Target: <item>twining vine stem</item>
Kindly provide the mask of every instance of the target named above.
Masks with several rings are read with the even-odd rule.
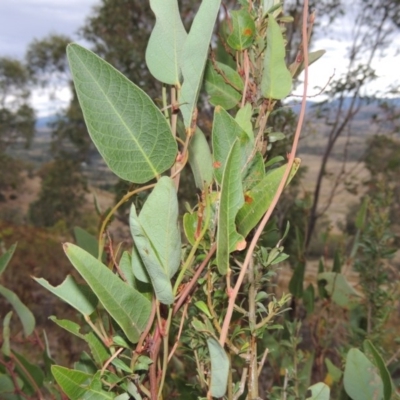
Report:
[[[222,347],[225,345],[236,299],[250,263],[256,246],[264,228],[269,220],[276,205],[282,193],[294,162],[306,109],[308,78],[308,18],[308,0],[304,0],[303,7],[302,32],[302,45],[304,60],[304,83],[303,94],[300,113],[292,146],[285,172],[275,195],[268,209],[258,227],[250,244],[241,270],[236,283],[229,295],[229,301],[227,311],[225,316],[219,341]]]

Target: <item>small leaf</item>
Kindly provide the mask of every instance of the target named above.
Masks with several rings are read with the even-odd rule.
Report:
[[[283,37],[279,25],[271,14],[268,15],[267,40],[267,46],[264,59],[264,67],[261,84],[261,89],[262,95],[266,98],[280,100],[286,97],[290,94],[292,87],[292,77],[290,71],[287,69],[285,61],[285,46]]]
[[[328,294],[336,304],[347,309],[352,309],[360,304],[361,298],[360,294],[356,292],[346,279],[344,275],[338,273],[330,272],[318,273],[318,281],[323,280],[327,282],[325,288]]]
[[[174,300],[170,279],[173,277],[180,265],[181,247],[181,241],[180,232],[178,226],[178,205],[176,191],[172,179],[168,177],[162,177],[157,184],[147,199],[138,218],[134,205],[131,206],[130,223],[131,233],[135,243],[137,250],[151,280],[158,300],[165,304],[171,304]]]
[[[88,253],[75,245],[67,243],[64,246],[64,251],[73,265],[89,285],[104,307],[119,325],[127,337],[132,343],[136,343],[139,339],[140,335],[146,326],[151,313],[151,303],[148,299],[124,282],[104,265]]]
[[[16,294],[10,290],[0,285],[0,295],[3,295],[5,298],[12,306],[16,312],[22,324],[25,336],[29,336],[33,331],[35,327],[35,320],[34,316],[30,310],[24,305]]]
[[[268,174],[255,186],[252,189],[245,193],[246,202],[239,211],[236,218],[237,230],[245,238],[256,225],[258,223],[269,207],[279,186],[286,169],[286,164],[280,167],[275,169]],[[286,185],[288,185],[296,173],[300,165],[301,159],[296,158],[289,175]]]
[[[165,117],[154,104],[148,95],[105,61],[90,51],[76,44],[70,44],[67,49],[67,53],[78,97],[90,136],[110,169],[121,178],[136,183],[144,183],[159,175],[171,167],[175,160],[177,152],[177,145]]]
[[[150,0],[150,6],[156,17],[156,22],[149,40],[146,51],[146,63],[152,75],[161,82],[172,85],[178,85],[180,81],[182,57],[182,51],[187,35],[187,34],[181,19],[177,0]]]
[[[48,283],[48,281],[42,278],[32,278],[38,283],[55,295],[70,305],[82,314],[87,316],[92,314],[97,306],[98,301],[96,297],[87,285],[77,284],[72,276],[68,275],[62,284],[55,287]]]
[[[329,386],[324,383],[320,382],[320,383],[315,384],[308,388],[308,391],[311,391],[311,396],[306,397],[306,400],[329,400],[330,398],[330,390]]]
[[[339,382],[342,377],[343,373],[342,371],[331,362],[329,358],[325,358],[325,363],[328,373],[330,376],[333,382]]]
[[[289,283],[289,290],[292,295],[297,298],[301,298],[303,296],[303,292],[304,276],[306,264],[304,261],[299,261],[293,272],[292,276]]]
[[[253,128],[251,120],[253,112],[252,108],[250,103],[246,103],[245,106],[239,109],[235,117],[235,120],[242,129],[246,132],[249,137],[250,141],[253,143],[254,141],[254,137]]]
[[[383,383],[376,368],[362,352],[355,348],[351,348],[347,354],[343,382],[346,393],[354,400],[381,400],[383,397]]]
[[[375,347],[370,340],[364,340],[364,349],[372,355],[376,365],[379,371],[383,384],[384,388],[383,387],[384,393],[384,400],[390,400],[392,396],[393,388],[393,384],[390,373],[387,368],[384,361],[379,353]]]
[[[250,162],[245,170],[243,178],[243,190],[246,192],[250,190],[258,184],[264,178],[265,174],[265,170],[263,158],[262,154],[258,151]],[[251,201],[248,197],[247,201]],[[246,201],[246,195],[244,200]]]
[[[315,301],[315,293],[314,286],[310,283],[306,290],[303,291],[303,300],[304,306],[308,314],[309,314],[313,313],[314,309]]]
[[[130,286],[135,287],[135,277],[133,273],[131,255],[127,252],[129,251],[124,251],[120,259],[119,264],[119,268],[122,274],[123,274],[123,278]]]
[[[232,117],[222,108],[218,106],[214,111],[214,117],[212,135],[212,141],[214,165],[214,174],[218,183],[221,183],[223,173],[228,155],[235,141],[239,139],[241,154],[239,165],[240,170],[239,171],[240,174],[248,162],[252,152],[253,147],[248,135]]]
[[[209,350],[211,363],[211,382],[210,386],[211,396],[219,398],[224,396],[227,388],[229,371],[230,367],[229,360],[224,349],[221,346],[218,341],[211,337],[207,339],[207,345]]]
[[[271,144],[272,143],[282,140],[286,138],[286,135],[284,133],[280,132],[273,132],[269,134],[268,135],[268,140]]]
[[[87,333],[89,334],[84,335],[84,339],[88,344],[92,355],[94,360],[99,367],[101,367],[106,360],[110,357],[110,355],[107,349],[100,339],[92,332]]]
[[[12,316],[13,312],[11,311],[6,314],[6,315],[3,320],[3,335],[2,339],[3,343],[1,349],[2,353],[7,357],[10,357],[11,353],[10,340],[10,323]]]
[[[72,321],[68,320],[60,320],[55,317],[56,316],[52,316],[48,318],[51,320],[59,326],[69,332],[78,337],[82,339],[85,339],[84,335],[80,333],[81,326],[76,323]]]
[[[212,62],[208,61],[206,66],[205,75],[205,90],[210,97],[209,100],[210,104],[223,107],[224,109],[228,110],[238,105],[242,96],[239,91],[243,90],[244,84],[239,74],[232,68],[224,64],[217,62],[218,72],[214,67]]]
[[[310,52],[308,55],[308,63],[309,67],[311,65],[322,57],[326,52],[325,50],[316,50],[318,51]],[[302,62],[299,66],[295,74],[294,73],[294,77],[296,77],[303,71],[305,66],[304,62]]]
[[[205,301],[197,301],[194,305],[211,319],[212,317],[212,316],[207,306],[204,302]]]
[[[183,217],[183,224],[185,235],[189,243],[193,246],[196,240],[195,237],[195,233],[197,229],[198,220],[198,216],[197,212],[193,212],[195,213],[185,213]]]
[[[229,271],[229,254],[235,250],[239,250],[238,246],[245,246],[244,237],[236,231],[235,220],[238,210],[243,206],[244,202],[240,169],[241,152],[240,151],[240,142],[237,140],[233,145],[227,159],[222,179],[220,203],[218,219],[217,242],[217,264],[219,272],[224,275]]]
[[[196,187],[201,190],[203,190],[208,187],[212,183],[213,179],[213,163],[210,148],[205,137],[203,132],[198,128],[197,128],[191,140],[188,148],[189,152],[189,163],[193,173],[195,181]]]
[[[17,243],[15,243],[3,254],[1,255],[0,260],[0,277],[3,272],[4,272],[10,261],[11,260],[17,246]]]
[[[256,30],[255,22],[249,12],[245,9],[241,9],[237,11],[232,11],[231,14],[233,29],[227,40],[230,47],[235,50],[240,51],[244,50],[252,45]]]
[[[183,60],[182,67],[183,83],[179,100],[184,122],[186,128],[190,127],[194,110],[196,106],[199,94],[202,84],[204,71],[214,26],[219,11],[221,0],[203,0],[195,17],[192,24],[183,48],[182,59]]]
[[[75,227],[73,231],[74,231],[74,235],[76,242],[76,244],[80,247],[85,250],[93,256],[97,258],[98,254],[99,246],[97,238],[89,233],[83,229],[79,227]],[[105,254],[103,254],[103,263],[105,260]]]

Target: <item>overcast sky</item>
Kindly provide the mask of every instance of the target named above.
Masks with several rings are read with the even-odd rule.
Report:
[[[78,29],[83,25],[93,6],[100,3],[100,0],[0,0],[0,56],[10,56],[22,59],[25,53],[28,44],[34,39],[41,39],[51,33],[65,34],[74,37]],[[319,90],[313,90],[314,86],[324,87],[333,73],[338,76],[345,66],[344,62],[352,25],[351,18],[351,13],[347,13],[348,20],[337,23],[329,28],[330,34],[315,43],[314,49],[324,49],[328,51],[310,70],[311,83],[309,89],[309,94],[315,93]],[[382,87],[397,79],[400,62],[400,55],[395,56],[395,47],[388,50],[385,62],[380,61],[374,66],[381,77],[377,85]],[[35,91],[33,101],[39,115],[51,114],[69,99],[69,90],[67,89],[63,92],[58,94],[59,102],[52,100],[50,103],[48,97]],[[336,39],[331,39],[333,34]]]

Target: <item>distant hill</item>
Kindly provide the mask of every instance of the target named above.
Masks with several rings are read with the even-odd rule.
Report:
[[[59,118],[60,117],[56,114],[54,114],[52,115],[46,116],[37,118],[35,125],[36,130],[37,129],[41,129],[48,128],[48,125],[58,120]]]

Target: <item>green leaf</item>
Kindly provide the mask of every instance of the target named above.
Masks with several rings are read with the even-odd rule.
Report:
[[[311,65],[323,56],[326,52],[325,50],[316,50],[318,51],[310,52],[308,55],[308,63],[309,67]],[[300,65],[295,74],[294,73],[294,77],[296,77],[303,71],[305,66],[304,61],[300,64]]]
[[[55,323],[60,327],[71,333],[76,336],[77,336],[82,339],[85,339],[85,336],[80,333],[81,326],[76,323],[72,321],[68,320],[60,320],[58,319],[54,316],[50,316],[49,319],[53,321]]]
[[[10,290],[0,285],[0,295],[3,295],[6,299],[12,306],[16,312],[22,324],[25,336],[29,336],[33,331],[35,327],[35,320],[34,316],[30,310],[24,305],[16,294]]]
[[[286,138],[286,135],[284,133],[280,132],[273,132],[269,134],[268,135],[268,142],[273,143],[282,140]]]
[[[306,400],[329,400],[330,398],[330,390],[329,386],[324,383],[320,382],[320,383],[315,384],[308,388],[308,391],[311,391],[311,396],[306,397]]]
[[[121,270],[124,279],[130,286],[135,287],[135,277],[133,273],[132,263],[131,256],[128,252],[129,251],[124,251],[120,259],[119,264],[119,269]]]
[[[158,80],[166,84],[175,85],[179,84],[181,75],[182,51],[187,35],[181,19],[177,0],[150,0],[150,6],[156,17],[156,22],[149,40],[146,51],[146,63],[152,75]]]
[[[203,132],[198,128],[190,141],[188,149],[189,151],[189,163],[193,173],[195,181],[196,187],[201,190],[203,190],[209,186],[210,186],[213,180],[213,164],[211,152],[205,136]]]
[[[221,0],[203,0],[195,17],[192,24],[183,48],[182,61],[183,59],[182,68],[183,84],[181,90],[181,95],[179,99],[180,107],[186,128],[190,127],[194,110],[195,110],[199,94],[202,84],[204,71],[214,26],[219,11]]]
[[[261,153],[258,151],[250,162],[245,170],[243,180],[243,189],[245,192],[250,190],[258,184],[263,179],[265,175],[265,171],[263,157]]]
[[[4,395],[4,397],[0,397],[5,399],[6,400],[22,400],[22,397],[18,396],[19,395],[14,395],[15,391],[14,381],[13,380],[10,376],[6,375],[0,373],[0,394]],[[15,378],[16,384],[17,382],[18,389],[22,389],[23,385],[23,381],[17,376]]]
[[[361,351],[355,348],[351,348],[347,354],[343,382],[346,393],[354,400],[381,400],[383,397],[383,384],[376,367],[368,359]]]
[[[363,200],[362,204],[356,215],[355,223],[356,227],[360,230],[364,228],[366,222],[368,210],[368,207],[370,203],[370,199],[367,195]]]
[[[132,271],[136,279],[141,282],[148,284],[151,282],[150,278],[144,265],[139,253],[136,243],[134,243],[132,249],[131,259]],[[132,232],[132,221],[130,216],[131,234]],[[131,217],[132,215],[132,209],[131,211]]]
[[[79,361],[74,363],[74,369],[80,371],[84,372],[91,375],[96,373],[97,369],[97,368],[91,357],[90,357],[88,353],[84,352],[82,352],[80,356]]]
[[[218,398],[223,397],[225,394],[228,382],[228,375],[230,367],[228,358],[225,351],[221,346],[218,341],[211,337],[207,339],[207,345],[209,350],[211,362],[211,382],[210,387],[211,395]]]
[[[4,272],[8,265],[14,253],[17,246],[17,243],[15,243],[3,254],[1,255],[0,260],[0,277],[3,272]]]
[[[21,355],[14,351],[12,351],[13,355],[18,361],[16,364],[16,369],[19,375],[24,383],[24,388],[30,388],[27,391],[28,394],[32,394],[36,392],[36,391],[32,384],[32,379],[40,389],[43,385],[44,379],[44,374],[40,367],[31,363],[25,358]]]
[[[101,367],[106,360],[111,356],[103,343],[93,332],[89,332],[88,334],[84,335],[84,337],[89,346],[92,355],[94,360],[99,367]]]
[[[336,304],[347,309],[352,309],[360,304],[361,298],[360,294],[356,292],[346,279],[344,275],[338,273],[330,272],[325,272],[323,273],[319,273],[317,277],[318,281],[322,280],[327,282],[325,288],[328,294]]]
[[[97,238],[89,233],[83,229],[79,227],[74,227],[74,235],[76,242],[76,244],[80,247],[85,250],[93,256],[97,258],[98,254],[99,246]],[[105,260],[105,254],[103,254],[103,263]]]
[[[94,376],[81,371],[73,370],[59,366],[52,366],[52,373],[58,384],[70,400],[93,399],[113,399],[116,397],[111,393],[106,392],[97,386],[91,387],[94,381]]]
[[[90,136],[110,169],[121,178],[136,183],[143,183],[152,179],[168,169],[174,163],[177,152],[177,145],[165,118],[146,93],[106,62],[90,51],[76,44],[70,44],[67,49],[67,53],[78,97]]]
[[[138,217],[135,210],[134,205],[132,205],[130,217],[130,226],[132,235],[137,249],[149,275],[158,300],[165,304],[172,304],[174,297],[172,291],[171,279],[177,271],[180,265],[181,249],[181,239],[178,224],[178,204],[176,191],[172,179],[168,177],[162,177],[148,197]]]
[[[389,372],[386,366],[384,361],[379,353],[375,347],[370,340],[364,340],[364,349],[371,354],[378,369],[383,383],[384,400],[390,400],[392,395],[393,389],[393,383]]]
[[[5,356],[10,357],[11,353],[10,340],[10,323],[12,316],[13,312],[11,311],[6,314],[6,315],[3,320],[3,335],[2,339],[3,343],[1,349],[2,352]]]
[[[118,324],[131,342],[136,343],[146,326],[151,313],[151,303],[148,299],[124,282],[103,264],[84,250],[73,244],[67,243],[64,246],[64,251],[75,268],[82,276],[111,316]]]
[[[299,261],[293,272],[293,274],[290,280],[289,285],[289,290],[292,295],[297,298],[301,298],[303,294],[304,275],[305,271],[306,263],[303,261]]]
[[[233,117],[228,114],[224,109],[218,106],[214,111],[214,117],[212,135],[212,141],[214,164],[214,174],[218,183],[221,183],[223,173],[228,155],[233,145],[237,139],[239,139],[241,156],[239,162],[239,175],[248,163],[252,152],[253,147],[248,135],[240,126]]]
[[[262,95],[266,98],[280,100],[286,97],[290,94],[292,87],[292,77],[290,71],[287,69],[285,61],[285,46],[283,37],[279,25],[271,14],[268,15],[267,40],[267,46],[264,59],[264,67],[261,84],[261,89]]]
[[[331,362],[329,358],[325,358],[325,360],[324,360],[328,373],[330,376],[333,382],[339,382],[342,377],[343,373],[342,371]]]
[[[72,276],[68,275],[62,284],[55,287],[48,283],[48,281],[42,278],[32,278],[38,283],[55,295],[70,305],[82,314],[87,316],[92,314],[96,309],[98,302],[96,297],[87,285],[77,284]]]
[[[238,213],[236,218],[237,230],[245,238],[256,225],[258,223],[269,207],[279,186],[286,169],[286,164],[280,167],[275,169],[264,177],[260,182],[245,194],[245,203]],[[300,159],[296,158],[289,175],[286,185],[288,185],[298,170],[300,165]]]
[[[254,137],[253,128],[251,120],[253,112],[252,108],[250,103],[246,103],[245,106],[239,109],[235,117],[235,120],[242,129],[246,132],[249,137],[250,141],[253,143],[254,141]]]
[[[205,301],[197,301],[195,304],[196,307],[201,311],[208,317],[209,317],[211,320],[212,316],[207,306],[204,302]]]
[[[314,286],[310,283],[306,290],[303,291],[303,300],[304,306],[308,314],[309,314],[313,313],[314,309],[315,301],[315,293]]]
[[[249,12],[245,9],[241,9],[237,11],[231,11],[231,15],[233,28],[232,33],[228,36],[227,42],[232,49],[239,51],[241,51],[251,46],[252,45],[256,30],[255,22]]]
[[[242,96],[239,91],[243,90],[244,86],[243,82],[239,74],[232,68],[222,63],[216,62],[219,71],[215,70],[212,62],[208,60],[205,71],[205,90],[210,97],[209,100],[210,104],[223,107],[224,109],[228,110],[238,105]]]
[[[221,187],[220,204],[218,219],[217,242],[217,264],[219,272],[224,275],[229,271],[229,254],[236,250],[241,250],[245,247],[246,243],[243,237],[236,231],[235,220],[238,210],[244,205],[244,198],[242,188],[240,165],[241,156],[240,145],[238,139],[233,145],[227,159],[222,179]]]
[[[197,212],[193,212],[195,213],[185,213],[183,217],[183,224],[185,235],[189,243],[193,246],[196,240],[195,238],[195,234],[197,229],[198,220],[198,216]]]

